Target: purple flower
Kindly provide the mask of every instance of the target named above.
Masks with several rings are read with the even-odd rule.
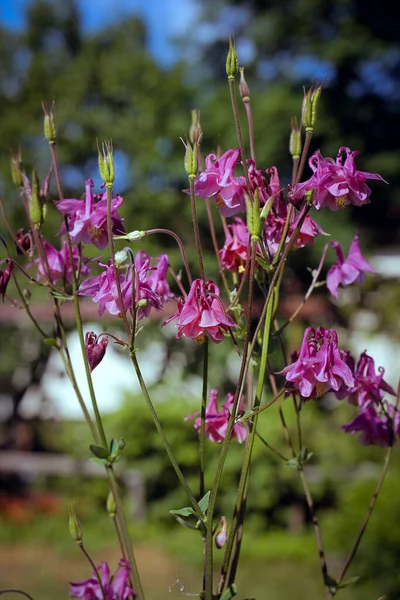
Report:
[[[380,175],[357,171],[354,159],[358,152],[342,146],[339,150],[335,163],[332,158],[324,158],[318,150],[310,157],[309,164],[313,172],[312,177],[307,181],[293,185],[289,192],[289,198],[295,204],[301,200],[307,192],[314,190],[312,198],[315,208],[319,211],[324,205],[335,212],[349,204],[361,206],[370,202],[371,191],[365,182],[370,179],[385,181]],[[343,155],[345,155],[345,159],[343,163]]]
[[[5,259],[0,262],[0,264],[6,261],[7,265],[4,269],[0,269],[0,294],[2,297],[3,303],[9,281],[10,280],[14,265],[13,261],[9,259]]]
[[[132,311],[132,269],[129,265],[123,272],[118,271],[122,302],[121,306],[114,266],[110,260],[107,265],[98,262],[105,270],[99,275],[86,280],[80,285],[78,293],[85,296],[91,296],[94,302],[99,302],[99,316],[106,310],[113,315],[117,315],[128,310]],[[158,266],[151,267],[151,259],[145,252],[139,251],[135,258],[135,305],[138,309],[137,313],[139,319],[149,316],[151,308],[161,309],[163,305],[163,299],[157,292],[152,289],[152,285],[161,289],[163,295],[167,294],[167,284],[163,277],[163,271],[165,267],[165,255],[160,256],[161,266],[157,276]]]
[[[54,285],[60,279],[71,284],[73,280],[73,273],[71,265],[69,249],[67,241],[64,240],[60,251],[47,242],[43,241],[43,245],[47,258],[47,263],[43,264],[42,258],[35,259],[35,262],[38,266],[39,273],[43,276],[48,276]],[[79,250],[75,246],[72,250],[74,265],[74,271],[77,271],[79,264]],[[81,275],[86,276],[90,273],[90,268],[88,265],[82,264],[81,269]]]
[[[228,428],[228,424],[233,406],[234,402],[234,395],[229,393],[220,413],[218,410],[217,402],[218,398],[218,390],[212,389],[209,396],[209,402],[206,408],[205,421],[205,433],[213,443],[222,443],[225,438]],[[234,425],[232,432],[232,438],[237,438],[241,444],[247,438],[248,430],[246,426],[239,422]],[[195,429],[200,430],[201,424],[200,411],[186,417],[185,420],[197,417],[194,424]],[[244,400],[242,396],[238,409],[239,414],[242,409]]]
[[[244,176],[236,177],[234,171],[239,158],[240,153],[239,149],[230,149],[218,159],[215,154],[211,154],[206,157],[206,169],[195,179],[195,194],[199,196],[203,199],[213,197],[222,216],[228,217],[240,212],[245,212],[245,206],[244,189],[246,189],[246,181]]]
[[[357,234],[352,241],[348,256],[345,260],[342,249],[339,243],[335,241],[332,244],[337,256],[337,264],[332,266],[329,270],[327,276],[327,286],[331,294],[336,298],[338,297],[338,288],[340,284],[347,285],[354,283],[361,284],[365,279],[365,272],[369,272],[374,273],[373,268],[362,255],[358,241],[360,236]]]
[[[378,368],[379,374],[376,375],[374,359],[364,351],[361,355],[354,373],[354,386],[349,391],[349,403],[356,405],[366,409],[372,405],[378,405],[382,402],[385,392],[395,396],[396,394],[393,388],[383,379],[384,371],[383,367]]]
[[[195,279],[192,284],[190,291],[186,299],[179,298],[178,303],[177,312],[163,323],[163,326],[175,319],[179,319],[177,325],[178,329],[177,338],[179,338],[183,335],[189,338],[196,339],[200,344],[205,340],[204,336],[208,334],[214,342],[218,343],[222,341],[223,337],[223,333],[228,331],[229,327],[237,327],[236,323],[226,313],[220,297],[219,289],[216,284],[211,281],[205,282],[200,279]]]
[[[72,241],[75,243],[83,242],[87,244],[94,244],[97,248],[101,249],[105,248],[108,243],[107,222],[107,193],[93,196],[92,189],[94,185],[92,180],[88,179],[85,186],[86,192],[86,200],[66,199],[55,203],[58,209],[67,216],[68,222],[68,228]],[[126,232],[122,224],[123,219],[119,217],[117,210],[123,201],[122,197],[118,195],[112,198],[111,205],[112,230],[114,234],[120,234]],[[66,233],[65,223],[60,230],[60,234]]]
[[[221,267],[233,272],[237,272],[241,269],[243,269],[247,259],[249,236],[248,228],[240,218],[235,218],[235,223],[227,225],[226,230],[226,237],[224,247],[219,252]]]
[[[97,365],[101,362],[105,355],[108,344],[108,338],[104,337],[100,340],[96,334],[92,331],[86,333],[85,338],[85,350],[91,373]]]
[[[363,408],[357,416],[349,423],[340,428],[347,432],[354,434],[361,431],[360,442],[365,445],[389,446],[392,439],[392,434],[390,420],[386,415],[379,415],[373,405],[367,408]]]
[[[304,399],[319,397],[329,390],[337,391],[343,387],[350,388],[354,386],[354,379],[351,370],[344,360],[346,355],[343,351],[339,350],[337,334],[334,330],[320,327],[315,331],[311,326],[304,333],[300,351],[295,361],[283,369],[279,374],[285,374],[288,390],[298,390]]]
[[[96,569],[100,577],[106,600],[126,600],[131,596],[136,597],[136,594],[129,584],[129,579],[130,565],[125,559],[121,559],[115,572],[110,576],[110,570],[107,562],[103,561],[100,566]],[[76,583],[72,583],[69,592],[70,597],[79,598],[82,600],[103,600],[103,595],[98,581],[94,572],[89,579]]]

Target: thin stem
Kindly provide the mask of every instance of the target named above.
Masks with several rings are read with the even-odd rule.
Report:
[[[199,519],[203,520],[203,513],[200,508],[197,501],[186,480],[175,458],[160,421],[156,412],[145,383],[138,363],[135,351],[131,352],[131,359],[140,385],[144,398],[152,416],[155,425],[160,436],[171,463],[180,482],[189,500],[192,507]]]
[[[191,208],[194,233],[195,242],[198,258],[200,277],[204,282],[204,268],[201,244],[198,223],[196,206],[195,187],[194,189],[195,178],[192,176],[189,177],[190,188]]]
[[[182,260],[184,264],[190,286],[192,282],[192,277],[184,246],[180,238],[177,234],[170,230],[159,228],[156,229],[146,230],[146,236],[152,234],[161,233],[169,235],[173,237],[177,243],[179,247],[181,254]]]
[[[312,131],[306,131],[306,135],[301,157],[299,168],[298,168],[295,181],[297,183],[299,182],[302,176],[305,165],[306,160],[310,145],[313,133]]]
[[[26,592],[25,591],[14,588],[6,588],[4,589],[0,589],[0,595],[8,593],[15,593],[20,594],[26,597],[30,600],[34,600],[32,596]]]
[[[245,151],[240,123],[238,107],[236,98],[235,83],[235,79],[228,78],[229,88],[232,107],[236,130],[238,141],[241,157],[243,170],[248,190],[249,197],[253,202],[253,197],[251,185],[248,170]]]
[[[82,542],[77,544],[79,545],[78,546],[88,561],[91,566],[93,570],[94,575],[96,578],[100,588],[103,599],[103,600],[107,600],[107,597],[103,586],[101,577],[99,573],[98,572],[97,568]]]
[[[384,462],[381,474],[376,487],[369,504],[368,509],[360,529],[348,556],[337,580],[337,586],[334,590],[329,590],[330,596],[333,598],[336,594],[339,588],[338,587],[343,580],[356,554],[368,524],[377,500],[383,483],[386,476],[390,461],[392,452],[392,445],[388,449]]]
[[[324,550],[321,532],[317,515],[315,507],[313,500],[302,466],[299,466],[298,470],[299,474],[301,480],[307,503],[312,519],[316,538],[320,561],[321,574],[323,579],[324,585],[326,585],[328,573],[328,569]]]
[[[244,106],[245,106],[248,123],[249,130],[250,150],[251,154],[251,158],[254,162],[255,160],[254,137],[254,129],[253,125],[252,112],[250,102],[250,100],[246,100],[248,101],[244,101]]]
[[[298,158],[293,158],[292,174],[292,178],[291,180],[292,184],[295,184],[296,180],[299,163],[300,159]]]
[[[206,411],[207,395],[208,373],[208,338],[206,338],[203,347],[204,354],[203,359],[203,387],[202,392],[201,415],[201,421],[199,441],[199,468],[200,486],[199,484],[200,492],[200,498],[203,498],[205,491],[204,477],[205,475],[205,433]]]
[[[124,513],[119,491],[119,488],[115,473],[111,464],[108,464],[106,469],[108,474],[111,490],[114,497],[115,505],[123,541],[132,570],[132,574],[134,582],[135,591],[137,594],[139,600],[144,600],[144,594],[138,569],[132,546]]]
[[[120,548],[122,555],[123,558],[126,559],[126,552],[121,535],[121,534],[117,519],[114,515],[111,517],[113,524],[113,525],[115,532]]]
[[[271,451],[277,456],[284,461],[287,462],[288,460],[282,453],[272,446],[257,432],[256,431],[256,435],[259,440]]]

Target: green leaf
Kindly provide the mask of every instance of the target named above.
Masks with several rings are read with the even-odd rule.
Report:
[[[119,449],[119,443],[117,439],[115,438],[111,439],[109,455],[113,457],[116,456],[117,456]]]
[[[169,513],[175,516],[176,515],[187,517],[188,516],[194,515],[194,512],[192,508],[190,507],[185,507],[181,509],[171,510],[170,509]]]
[[[96,457],[91,457],[90,459],[91,461],[99,466],[103,467],[106,466],[107,462],[107,460],[98,458]]]
[[[189,523],[179,516],[178,515],[174,515],[174,516],[178,523],[187,528],[193,530],[197,530],[198,528],[194,525],[190,523]]]
[[[229,600],[234,597],[237,593],[237,588],[236,584],[232,583],[222,595],[220,599],[221,600]]]
[[[299,465],[300,466],[297,458],[292,459],[288,460],[286,464],[290,467],[295,469],[299,469]]]
[[[108,459],[109,457],[109,451],[108,449],[98,445],[90,445],[90,449],[93,454],[98,458],[103,459]]]
[[[337,589],[339,589],[347,587],[347,586],[355,584],[360,578],[360,576],[355,576],[337,585]]]
[[[210,494],[212,492],[208,491],[199,502],[199,506],[203,513],[206,513],[207,509],[208,509]]]

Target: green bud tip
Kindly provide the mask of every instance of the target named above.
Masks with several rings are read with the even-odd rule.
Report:
[[[116,505],[114,497],[112,492],[110,489],[110,491],[107,498],[106,507],[110,517],[114,518],[116,514]]]
[[[102,179],[106,185],[106,187],[112,188],[115,179],[114,162],[112,141],[110,140],[101,144],[101,151],[97,141],[99,173]]]
[[[238,71],[239,63],[234,40],[232,34],[229,38],[229,49],[226,61],[226,72],[229,79],[234,79]]]
[[[69,504],[69,528],[70,534],[73,540],[78,544],[82,544],[83,540],[83,537],[81,528],[80,523],[75,511],[74,503]]]
[[[293,159],[300,159],[302,146],[301,137],[301,129],[298,124],[296,117],[292,117],[291,124],[291,130],[289,142],[289,150],[291,155]]]
[[[49,112],[44,102],[42,102],[42,106],[44,113],[44,133],[47,140],[51,144],[56,144],[56,128],[54,107],[56,102],[53,99]]]
[[[42,204],[40,195],[40,191],[39,182],[37,174],[35,170],[33,170],[32,175],[32,184],[30,206],[30,214],[33,224],[36,229],[40,228],[43,221],[43,215]]]
[[[202,131],[200,121],[200,110],[194,108],[191,112],[191,116],[192,120],[191,125],[189,132],[189,138],[191,143],[198,146],[200,143],[202,135]]]
[[[19,188],[23,187],[23,182],[22,175],[23,171],[22,152],[20,146],[16,153],[11,155],[10,161],[11,175],[13,183]]]
[[[304,88],[304,94],[302,108],[302,123],[306,131],[312,132],[315,124],[317,111],[318,102],[321,95],[322,90],[324,82],[321,84],[313,84],[307,93]]]
[[[198,149],[197,144],[191,144],[186,138],[186,143],[181,137],[181,140],[185,146],[184,167],[186,172],[190,178],[195,178],[197,173],[198,167]]]

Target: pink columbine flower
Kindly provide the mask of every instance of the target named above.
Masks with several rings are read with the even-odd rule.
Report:
[[[225,152],[218,160],[216,154],[211,154],[206,157],[206,169],[195,179],[195,194],[204,199],[212,197],[220,211],[222,216],[228,217],[245,211],[245,202],[244,193],[246,182],[244,176],[235,177],[235,167],[239,160],[240,153],[239,149],[231,149]]]
[[[67,215],[68,223],[68,228],[72,241],[75,243],[83,242],[87,244],[94,244],[97,248],[102,249],[106,247],[108,243],[107,222],[107,192],[99,195],[93,195],[92,190],[94,184],[92,180],[88,179],[85,186],[86,192],[86,200],[66,199],[55,203],[57,207],[63,214]],[[111,200],[111,208],[112,230],[114,234],[120,234],[126,232],[122,223],[123,219],[119,217],[117,210],[124,200],[121,196],[117,195]],[[65,224],[63,224],[60,230],[60,234],[66,233]]]
[[[64,240],[62,244],[61,250],[58,251],[55,247],[45,241],[43,243],[43,247],[47,257],[47,261],[43,261],[41,258],[35,259],[35,262],[38,266],[38,271],[42,276],[49,277],[52,283],[54,284],[61,279],[66,282],[72,285],[73,277],[73,271],[71,265],[69,248],[66,240]],[[79,265],[79,249],[74,246],[72,250],[74,264],[73,268],[76,273]],[[82,276],[88,276],[91,270],[89,266],[82,263],[80,272]]]
[[[337,334],[333,329],[326,329],[319,327],[316,331],[310,327],[305,330],[300,351],[295,361],[283,369],[280,373],[285,375],[288,390],[298,390],[305,400],[321,396],[329,390],[337,391],[343,387],[350,388],[354,386],[354,379],[351,370],[344,360],[346,355],[343,351],[339,350]]]
[[[249,236],[248,228],[241,218],[234,218],[235,223],[227,225],[226,230],[226,237],[224,247],[219,252],[221,267],[232,272],[237,272],[241,269],[243,269],[247,259]]]
[[[200,343],[204,341],[206,335],[209,335],[214,342],[218,343],[222,341],[224,332],[227,332],[230,327],[237,327],[236,323],[226,313],[220,297],[220,292],[218,286],[211,281],[205,282],[201,279],[197,279],[192,282],[190,292],[185,300],[182,296],[178,301],[177,312],[163,323],[164,326],[173,320],[178,319],[177,325],[178,329],[177,338],[184,336],[194,339]]]
[[[358,415],[349,423],[340,427],[345,431],[354,434],[362,431],[360,442],[365,445],[375,445],[383,447],[390,445],[392,439],[392,435],[390,419],[385,415],[378,414],[374,406],[370,406],[370,407],[362,409]]]
[[[120,301],[115,270],[111,260],[106,264],[98,263],[104,269],[102,273],[85,281],[80,285],[78,293],[85,296],[91,296],[93,301],[99,304],[99,313],[100,317],[106,309],[111,315],[117,315],[128,310],[132,311],[132,270],[130,266],[118,271],[122,300],[122,307]],[[152,289],[152,285],[159,288],[165,297],[167,282],[163,280],[162,273],[165,266],[165,259],[161,256],[162,266],[158,275],[154,276],[153,271],[157,272],[157,267],[151,267],[151,258],[141,250],[135,257],[135,304],[138,308],[137,313],[139,319],[149,316],[152,307],[160,310],[163,305],[163,298],[156,291]]]
[[[92,331],[86,333],[85,338],[85,350],[91,373],[97,365],[101,362],[105,355],[108,344],[108,338],[104,337],[101,339]]]
[[[289,198],[295,204],[301,200],[307,192],[314,190],[312,200],[315,207],[319,211],[324,205],[335,212],[349,204],[361,206],[370,202],[371,189],[366,184],[367,179],[385,181],[380,175],[356,170],[354,158],[359,153],[346,147],[340,147],[335,163],[332,158],[324,158],[318,150],[310,157],[309,164],[313,172],[312,177],[307,181],[293,185],[289,192]]]
[[[217,399],[218,401],[218,390],[212,389],[209,396],[209,402],[206,408],[205,421],[205,434],[213,442],[218,443],[222,443],[226,436],[229,421],[234,402],[234,395],[229,393],[225,402],[220,412],[218,410]],[[243,423],[237,422],[234,426],[232,432],[232,438],[237,438],[240,443],[246,440],[248,433],[248,429]],[[200,431],[201,425],[200,411],[186,417],[185,420],[188,420],[197,417],[194,424],[195,429]],[[238,407],[239,414],[242,410],[244,398],[242,397]]]
[[[116,570],[110,576],[110,570],[107,562],[103,561],[100,566],[96,569],[100,576],[106,600],[126,600],[131,596],[136,597],[136,594],[129,584],[129,579],[130,565],[125,559],[121,559]],[[82,600],[102,600],[103,596],[100,586],[94,572],[89,579],[76,583],[72,583],[69,592],[70,597],[75,598],[79,598]]]
[[[384,394],[388,393],[395,396],[396,394],[393,388],[383,379],[384,371],[383,367],[378,368],[378,375],[376,372],[374,359],[364,351],[359,358],[354,374],[354,386],[349,391],[349,402],[362,408],[367,408],[373,405],[379,405],[383,400]]]
[[[3,259],[0,263],[1,264],[5,262],[6,264],[5,269],[0,269],[0,294],[4,303],[4,299],[9,281],[10,280],[14,265],[13,261],[9,259]]]
[[[336,298],[338,297],[338,289],[339,285],[348,285],[354,283],[361,284],[365,279],[365,272],[375,273],[375,271],[362,255],[359,244],[359,235],[357,234],[352,241],[348,256],[345,260],[342,249],[339,243],[335,241],[331,243],[337,255],[337,264],[332,266],[327,273],[327,286],[331,294]]]

